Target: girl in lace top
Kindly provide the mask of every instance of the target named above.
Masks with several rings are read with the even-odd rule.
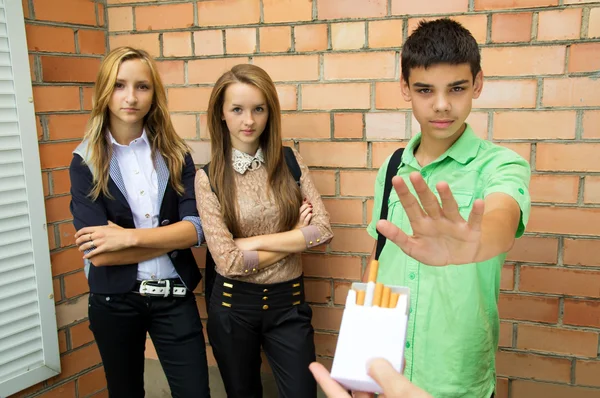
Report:
[[[281,397],[316,397],[316,384],[307,367],[315,358],[313,330],[311,325],[312,311],[304,299],[301,252],[309,248],[329,242],[333,236],[328,215],[301,156],[294,149],[293,154],[301,170],[300,187],[295,181],[284,159],[284,149],[281,142],[281,119],[279,102],[275,86],[266,72],[255,65],[236,65],[217,80],[210,99],[208,113],[212,157],[207,175],[203,169],[197,172],[195,184],[197,203],[209,250],[215,262],[217,275],[213,286],[208,313],[208,335],[229,397],[263,397],[260,376],[260,347],[264,349],[275,376]]]

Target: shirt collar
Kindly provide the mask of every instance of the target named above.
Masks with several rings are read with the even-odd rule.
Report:
[[[150,143],[145,129],[145,127],[142,132],[142,134],[139,138],[132,141],[129,145],[130,145],[137,142],[138,140],[142,140],[144,142],[150,147]],[[128,145],[123,145],[118,143],[114,138],[111,132],[107,128],[107,134],[109,141],[113,146],[121,147],[125,147]]]
[[[240,174],[244,174],[248,170],[255,170],[261,167],[264,162],[264,157],[263,153],[262,148],[259,148],[254,156],[248,154],[244,152],[240,151],[235,148],[232,148],[232,162],[234,170]]]
[[[460,163],[465,164],[474,158],[475,158],[478,152],[481,138],[477,137],[469,124],[467,122],[465,130],[462,134],[452,146],[436,160],[436,162],[440,161],[447,157],[450,157]],[[420,142],[421,140],[421,132],[420,132],[410,140],[406,147],[402,157],[402,163],[409,164],[414,161],[414,151]]]

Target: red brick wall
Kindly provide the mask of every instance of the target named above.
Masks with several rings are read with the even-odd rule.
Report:
[[[210,156],[205,113],[212,83],[228,66],[249,61],[266,69],[277,83],[283,110],[284,138],[302,152],[331,214],[336,237],[328,247],[305,255],[308,299],[313,303],[318,359],[330,365],[349,283],[360,277],[373,243],[364,230],[371,216],[373,183],[377,169],[397,145],[403,145],[419,128],[399,93],[399,48],[419,19],[450,16],[465,24],[481,45],[486,84],[469,120],[480,135],[517,151],[532,163],[531,193],[534,204],[526,236],[518,241],[503,270],[500,304],[502,322],[498,368],[498,397],[590,397],[599,395],[600,269],[600,89],[600,2],[573,0],[456,0],[422,1],[384,0],[231,0],[215,1],[161,0],[107,0],[108,40],[111,48],[126,44],[144,48],[157,58],[168,89],[169,103],[178,132],[194,147],[196,163],[205,163]],[[98,382],[102,370],[77,378],[78,371],[98,364],[97,352],[85,327],[85,281],[78,268],[81,260],[72,245],[66,168],[71,150],[81,136],[98,58],[88,54],[103,53],[104,39],[90,37],[103,31],[102,5],[85,0],[59,0],[67,6],[59,14],[43,0],[34,0],[27,21],[28,33],[42,25],[54,33],[27,38],[37,71],[33,77],[44,176],[46,183],[48,219],[55,229],[50,238],[65,370],[66,388],[81,390],[88,378]],[[200,297],[200,308],[205,318],[204,303]]]

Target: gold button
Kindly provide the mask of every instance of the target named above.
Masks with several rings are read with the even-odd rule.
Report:
[[[254,269],[251,271],[256,272],[256,268],[252,268]]]
[[[245,273],[248,273],[248,270],[245,270]]]
[[[313,243],[313,241],[309,241],[309,244],[312,245]]]
[[[320,241],[320,239],[315,240],[317,241],[318,244]]]
[[[264,289],[263,291],[264,293],[268,292],[268,289]]]
[[[268,299],[267,295],[266,297],[265,295],[262,299],[265,301]]]
[[[267,305],[263,305],[262,309],[265,310],[266,310],[270,307]]]

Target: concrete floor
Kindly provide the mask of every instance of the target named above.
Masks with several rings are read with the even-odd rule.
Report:
[[[170,398],[171,396],[168,384],[159,360],[145,359],[145,384],[146,398]],[[220,375],[217,367],[209,367],[209,380],[211,392],[211,398],[225,398],[226,395]],[[278,397],[276,384],[272,374],[262,373],[263,393],[263,398],[276,398]],[[318,393],[318,398],[325,398],[325,396],[319,388]]]

